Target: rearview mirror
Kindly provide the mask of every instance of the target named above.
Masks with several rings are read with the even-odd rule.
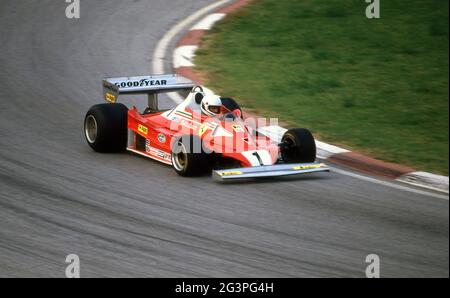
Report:
[[[240,110],[241,109],[236,109],[231,112],[238,118],[241,118],[242,114]]]

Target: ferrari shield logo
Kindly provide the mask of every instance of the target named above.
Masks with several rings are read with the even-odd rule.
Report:
[[[199,135],[200,137],[206,132],[208,128],[206,124],[202,124],[199,130]]]

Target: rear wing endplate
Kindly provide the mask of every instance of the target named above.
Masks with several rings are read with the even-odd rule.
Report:
[[[189,90],[195,86],[193,82],[185,77],[173,74],[168,74],[166,75],[142,76],[129,77],[109,78],[103,80],[103,94],[105,100],[111,103],[117,102],[118,96],[121,94],[146,94],[154,96],[156,98],[157,93]]]

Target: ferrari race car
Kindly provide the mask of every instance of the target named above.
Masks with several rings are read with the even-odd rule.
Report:
[[[119,152],[127,150],[172,166],[180,176],[193,176],[212,170],[214,178],[221,180],[244,178],[281,176],[329,171],[328,167],[321,163],[316,163],[316,148],[314,138],[308,130],[300,128],[287,130],[281,137],[274,137],[271,133],[267,133],[267,126],[258,125],[252,118],[244,119],[241,108],[233,99],[220,97],[202,86],[195,86],[193,82],[181,76],[175,75],[152,76],[112,78],[103,80],[103,90],[105,103],[92,106],[86,114],[84,122],[84,131],[87,142],[92,149],[98,152]],[[158,110],[158,94],[177,91],[187,93],[186,99],[171,110]],[[146,94],[148,98],[147,108],[140,113],[136,107],[129,109],[117,101],[119,94]],[[210,107],[214,113],[205,110],[206,98],[220,101],[219,109],[214,110]]]

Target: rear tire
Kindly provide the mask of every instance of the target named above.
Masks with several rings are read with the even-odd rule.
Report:
[[[97,152],[121,152],[126,149],[127,139],[127,118],[128,108],[124,105],[120,103],[107,103],[103,104],[98,104],[91,107],[85,116],[84,127],[85,137],[87,142],[92,149]]]
[[[202,142],[200,138],[196,136],[191,135],[187,135],[179,138],[175,141],[172,147],[172,165],[177,174],[181,176],[187,177],[196,176],[207,172],[207,170],[211,168],[210,161],[210,154],[205,153],[202,148]]]
[[[309,130],[301,128],[289,129],[282,137],[281,152],[282,158],[285,163],[305,163],[314,162],[316,158],[316,147],[314,139],[312,135]]]

